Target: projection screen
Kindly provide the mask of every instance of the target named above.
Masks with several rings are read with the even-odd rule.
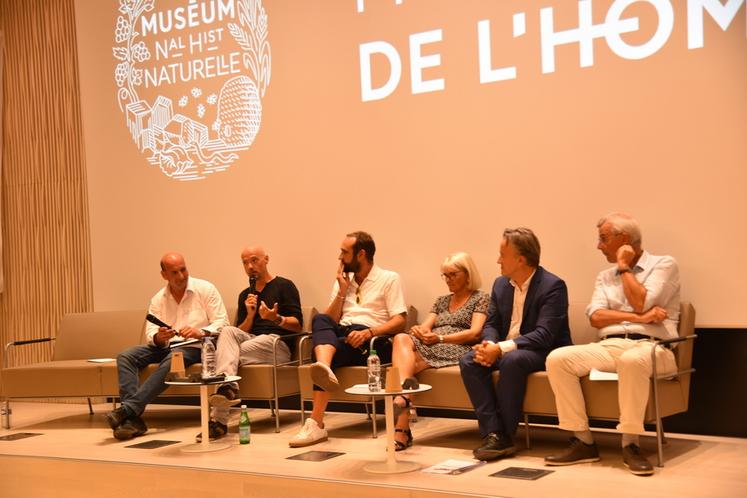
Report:
[[[270,256],[270,272],[292,279],[300,289],[303,304],[325,309],[334,278],[340,241],[353,230],[371,231],[377,243],[376,263],[402,275],[407,300],[425,317],[435,297],[448,291],[439,277],[441,260],[452,252],[467,251],[476,259],[486,291],[499,272],[496,262],[501,233],[505,227],[528,226],[542,242],[541,264],[567,281],[572,302],[589,300],[596,273],[609,265],[597,249],[596,220],[612,210],[632,213],[642,224],[644,248],[655,254],[672,254],[680,264],[683,298],[696,306],[699,326],[747,328],[744,216],[747,212],[747,40],[745,0],[459,0],[76,0],[76,22],[90,213],[95,310],[143,308],[162,283],[157,262],[164,251],[182,251],[192,275],[215,282],[230,307],[247,283],[238,254],[246,244],[263,244]]]

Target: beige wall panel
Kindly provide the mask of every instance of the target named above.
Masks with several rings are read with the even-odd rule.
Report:
[[[5,290],[0,296],[0,338],[3,344],[15,340],[54,336],[62,315],[67,312],[91,310],[92,306],[87,200],[81,124],[73,3],[69,0],[0,0],[0,18],[5,40],[3,127],[2,222],[4,250]],[[51,356],[51,345],[47,343],[17,349],[11,359],[13,365],[48,360]]]

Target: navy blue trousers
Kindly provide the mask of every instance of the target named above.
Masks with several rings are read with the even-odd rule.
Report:
[[[314,346],[325,344],[333,345],[336,350],[331,367],[333,369],[343,366],[365,366],[367,363],[369,344],[368,340],[358,348],[351,347],[345,340],[348,333],[354,330],[362,330],[369,327],[363,325],[353,324],[346,327],[339,324],[326,314],[317,314],[312,321],[312,342]],[[376,348],[382,364],[391,363],[391,343],[386,340],[380,340],[377,337]],[[314,385],[314,390],[320,390],[318,386]]]
[[[474,361],[474,351],[470,351],[460,359],[460,368],[462,379],[478,418],[479,430],[482,438],[492,432],[505,434],[513,438],[522,415],[527,376],[532,372],[544,370],[547,353],[531,350],[517,349],[505,354],[489,367],[482,366]],[[499,380],[494,387],[492,380],[492,373],[495,369],[500,371]]]

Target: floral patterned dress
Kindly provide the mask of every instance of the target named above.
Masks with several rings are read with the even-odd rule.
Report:
[[[452,299],[451,294],[437,298],[430,312],[437,315],[436,321],[432,329],[434,333],[445,336],[465,330],[471,327],[473,313],[480,313],[487,314],[489,303],[489,294],[477,289],[467,300],[463,305],[452,313],[448,310]],[[430,367],[438,368],[457,364],[463,355],[471,349],[471,345],[466,344],[436,343],[432,345],[426,345],[412,335],[416,349]]]

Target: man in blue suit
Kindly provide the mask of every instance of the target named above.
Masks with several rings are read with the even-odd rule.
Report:
[[[476,413],[483,442],[481,446],[473,451],[475,458],[482,460],[492,460],[512,455],[517,450],[512,440],[521,416],[527,377],[530,373],[545,369],[545,359],[551,350],[571,343],[568,321],[568,293],[564,281],[539,266],[540,244],[534,233],[528,227],[504,230],[499,260],[502,276],[494,281],[488,316],[482,332],[482,342],[461,358],[460,367],[463,381]],[[494,387],[491,377],[493,370],[500,370],[499,380]]]

